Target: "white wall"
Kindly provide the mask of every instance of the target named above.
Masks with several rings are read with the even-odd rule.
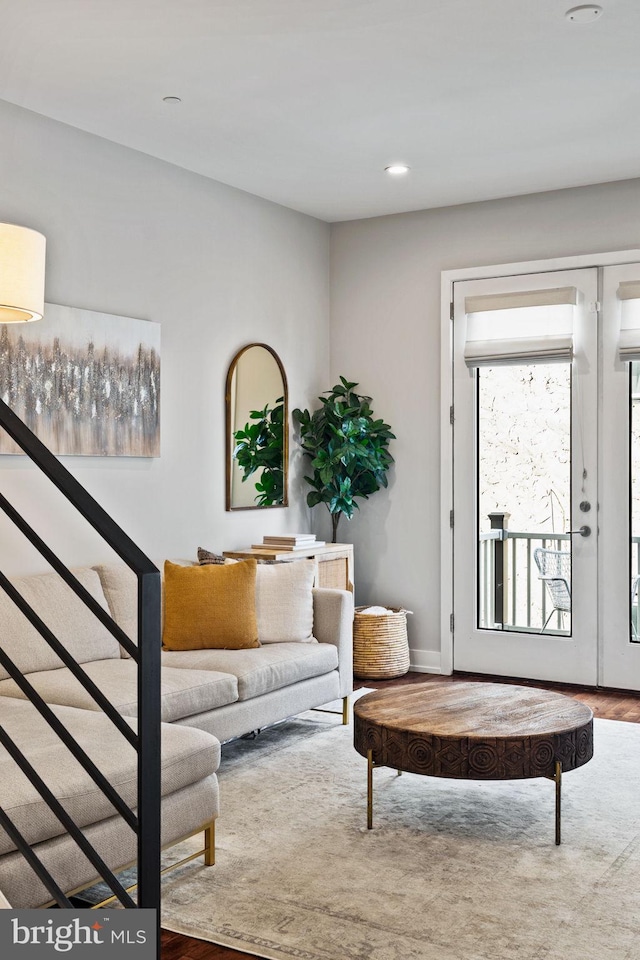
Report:
[[[247,545],[263,534],[309,527],[299,456],[293,443],[290,508],[229,513],[224,510],[224,386],[227,366],[240,345],[256,340],[269,343],[280,355],[288,376],[291,408],[309,405],[342,374],[357,381],[398,434],[389,490],[377,493],[348,525],[343,519],[338,538],[356,544],[357,601],[402,604],[416,613],[409,621],[414,664],[425,667],[439,666],[440,580],[439,564],[440,270],[460,267],[640,247],[640,180],[335,225],[331,229],[331,327],[329,331],[329,229],[328,225],[0,101],[0,219],[40,229],[48,238],[47,301],[158,321],[162,324],[162,455],[159,460],[67,458],[62,461],[151,556],[193,556],[198,544],[216,550]],[[71,564],[89,562],[107,555],[98,539],[78,521],[23,457],[1,456],[0,489]],[[9,573],[41,568],[42,563],[0,515],[0,568]],[[330,539],[329,516],[319,507],[312,516],[315,531]]]
[[[440,274],[442,270],[637,248],[640,243],[640,180],[636,180],[335,225],[332,229],[331,276],[331,382],[341,374],[360,383],[359,391],[373,396],[375,412],[391,424],[399,438],[390,447],[396,459],[388,491],[377,492],[350,523],[339,531],[339,539],[355,543],[357,602],[403,605],[416,613],[408,622],[413,664],[422,669],[438,669],[440,644]],[[328,530],[323,518],[317,530]]]
[[[229,513],[224,511],[224,389],[227,366],[239,347],[251,341],[267,342],[279,353],[288,377],[291,407],[308,405],[327,384],[329,364],[328,299],[329,228],[326,224],[0,101],[0,219],[39,229],[48,240],[46,298],[50,302],[157,321],[162,324],[162,456],[156,460],[110,458],[63,458],[64,463],[151,557],[193,557],[199,544],[214,550],[240,548],[265,534],[308,528],[310,516],[295,486],[301,463],[294,457],[289,508]],[[59,551],[66,563],[85,563],[109,555],[93,532],[80,525],[60,497],[49,489],[25,457],[1,456],[0,490]],[[0,520],[0,569],[10,573],[43,568],[41,562],[2,516]]]

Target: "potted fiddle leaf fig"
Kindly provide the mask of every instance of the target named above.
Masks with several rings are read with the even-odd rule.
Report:
[[[236,444],[232,454],[242,471],[242,482],[260,471],[255,483],[256,494],[255,501],[258,506],[271,506],[284,503],[284,466],[283,462],[284,424],[284,397],[279,397],[272,408],[268,404],[261,410],[254,410],[249,413],[250,421],[244,427],[234,432],[233,436]]]
[[[307,496],[307,505],[312,507],[323,502],[331,515],[332,527],[332,542],[336,542],[338,525],[343,515],[351,520],[355,508],[359,509],[358,499],[367,499],[371,494],[388,485],[386,473],[394,459],[388,450],[390,440],[396,438],[389,425],[374,416],[371,406],[371,398],[354,392],[359,383],[348,381],[341,375],[340,382],[319,398],[321,406],[311,414],[308,410],[294,409],[292,416],[299,426],[300,442],[303,450],[311,462],[312,474],[304,477],[313,489]]]

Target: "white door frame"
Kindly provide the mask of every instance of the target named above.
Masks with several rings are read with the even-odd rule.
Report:
[[[453,283],[457,281],[514,276],[520,274],[540,273],[589,267],[603,267],[640,261],[640,249],[630,250],[475,267],[443,271],[441,275],[441,519],[441,657],[440,673],[447,674],[453,673],[453,634],[451,620],[453,609],[453,539],[450,518],[453,507],[453,435],[450,415],[453,401],[453,323],[452,319]]]
[[[640,643],[629,643],[629,579],[624,577],[618,545],[625,541],[630,551],[629,535],[634,532],[631,525],[629,487],[630,472],[629,453],[629,433],[603,427],[625,421],[629,410],[629,363],[618,359],[618,323],[611,323],[602,329],[601,371],[602,434],[599,446],[600,463],[599,471],[603,479],[603,495],[600,501],[600,532],[599,549],[602,591],[598,634],[603,638],[599,652],[599,676],[602,687],[640,689]],[[604,317],[608,314],[619,322],[621,303],[616,294],[619,282],[639,277],[640,260],[632,266],[618,265],[604,271],[601,295]],[[624,569],[629,572],[628,552]]]

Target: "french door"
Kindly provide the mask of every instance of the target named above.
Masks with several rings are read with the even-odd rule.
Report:
[[[621,356],[622,296],[640,296],[640,265],[623,265],[454,282],[453,341],[453,611],[453,665],[456,670],[636,689],[640,688],[640,652],[638,610],[640,539],[640,412],[635,416],[635,393],[640,403],[640,364]],[[640,339],[630,328],[628,357],[632,358],[635,338],[640,362]]]

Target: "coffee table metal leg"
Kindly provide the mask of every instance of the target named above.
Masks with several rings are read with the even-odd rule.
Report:
[[[562,774],[562,765],[561,761],[555,761],[554,766],[554,775],[546,777],[555,783],[555,841],[556,845],[561,845],[561,796]]]
[[[372,829],[373,805],[373,750],[369,749],[367,752],[367,829]]]
[[[559,761],[555,761],[555,773],[554,777],[555,787],[555,841],[556,845],[560,845],[561,841],[561,796],[562,774],[562,763]]]

